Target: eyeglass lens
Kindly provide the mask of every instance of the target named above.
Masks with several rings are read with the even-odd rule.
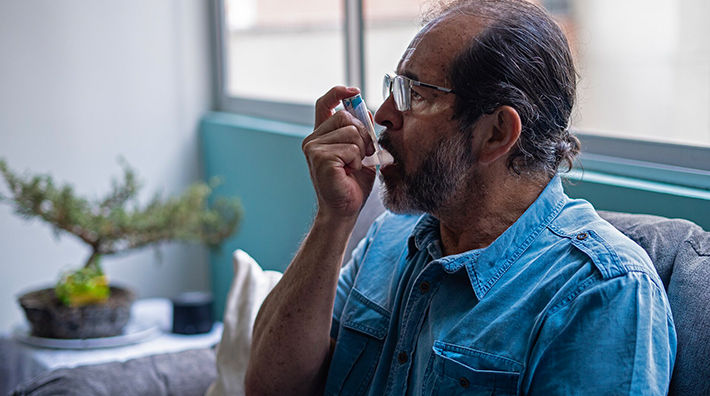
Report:
[[[391,93],[392,88],[391,86],[392,82],[392,78],[389,74],[385,74],[384,76],[382,90],[383,100],[387,100],[387,99]]]
[[[406,79],[401,76],[395,76],[393,77],[388,74],[386,74],[383,80],[383,99],[386,101],[390,94],[393,95],[396,106],[399,111],[406,111],[410,109],[410,92],[411,86]]]

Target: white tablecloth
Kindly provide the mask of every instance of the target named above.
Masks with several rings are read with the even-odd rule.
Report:
[[[209,347],[219,343],[222,332],[222,324],[217,322],[210,333],[198,335],[181,335],[171,333],[172,319],[172,308],[169,299],[141,299],[134,303],[132,310],[132,320],[144,325],[155,325],[158,329],[151,338],[136,344],[119,347],[88,349],[54,349],[35,347],[21,343],[10,334],[0,337],[0,395],[5,395],[18,384],[43,372],[60,368],[127,360],[157,354]]]

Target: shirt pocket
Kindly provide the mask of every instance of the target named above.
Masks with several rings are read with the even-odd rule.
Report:
[[[357,289],[353,289],[343,310],[340,321],[341,325],[329,370],[325,391],[325,395],[361,395],[367,393],[382,352],[383,343],[389,327],[390,314],[382,308],[362,295]]]
[[[429,363],[428,375],[424,383],[423,395],[516,395],[522,365],[509,359],[459,346],[436,341],[433,350]]]

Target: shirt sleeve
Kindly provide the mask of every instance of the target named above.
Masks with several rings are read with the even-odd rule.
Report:
[[[522,393],[531,395],[602,394],[624,394],[665,395],[669,387],[676,351],[676,334],[668,302],[664,292],[648,275],[641,272],[633,272],[610,280],[589,279],[587,288],[570,297],[558,307],[552,307],[544,320],[528,360],[521,382]]]

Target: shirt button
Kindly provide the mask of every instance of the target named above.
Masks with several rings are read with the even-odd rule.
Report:
[[[398,362],[401,364],[403,364],[407,362],[408,360],[408,354],[405,352],[400,352],[398,355]]]
[[[459,380],[459,382],[460,386],[464,388],[468,388],[470,384],[469,380],[465,377],[461,377]]]
[[[576,238],[581,241],[585,240],[588,236],[588,234],[584,232],[577,234]]]
[[[421,293],[425,294],[426,293],[430,290],[430,284],[427,282],[425,281],[420,284],[420,289]]]

